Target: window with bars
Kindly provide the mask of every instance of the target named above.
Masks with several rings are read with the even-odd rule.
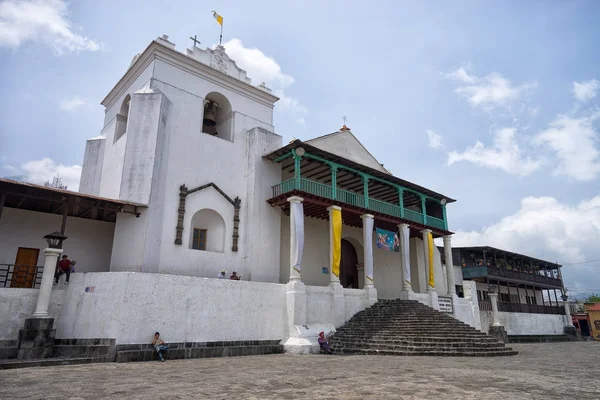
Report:
[[[202,229],[194,228],[193,232],[192,245],[192,249],[201,250],[206,250],[207,236],[207,231],[206,229]]]

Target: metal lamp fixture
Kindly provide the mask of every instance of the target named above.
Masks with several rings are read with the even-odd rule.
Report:
[[[440,202],[442,206],[445,206],[447,204],[447,200],[446,198],[442,198]]]
[[[67,237],[56,230],[55,232],[46,235],[44,238],[47,241],[49,248],[60,249],[62,248],[62,245],[63,241],[67,239]]]
[[[303,147],[299,147],[295,149],[295,153],[296,155],[301,157],[302,156],[305,154],[305,149]]]

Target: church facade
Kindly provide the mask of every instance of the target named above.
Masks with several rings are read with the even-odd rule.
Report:
[[[58,338],[115,338],[118,343],[143,343],[155,329],[172,341],[261,340],[285,339],[288,351],[304,353],[314,349],[315,333],[321,330],[332,331],[358,312],[381,299],[413,299],[450,314],[472,326],[480,328],[477,306],[470,300],[475,293],[465,282],[465,297],[457,297],[455,281],[461,270],[443,263],[432,239],[443,238],[446,259],[452,260],[446,206],[455,200],[392,175],[359,141],[346,125],[336,132],[305,141],[295,140],[285,145],[273,127],[273,110],[278,98],[263,84],[256,86],[222,48],[202,49],[195,46],[182,53],[164,36],[152,41],[103,100],[105,119],[100,135],[86,141],[79,197],[114,202],[115,209],[105,241],[111,241],[100,265],[74,273],[68,286],[52,292]],[[221,270],[240,275],[242,281],[216,280]],[[82,229],[85,246],[106,245]],[[79,212],[65,211],[65,218],[81,219]],[[77,263],[89,264],[82,253]]]

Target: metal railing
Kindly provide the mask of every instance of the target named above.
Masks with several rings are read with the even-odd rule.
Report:
[[[23,288],[39,288],[41,281],[43,270],[43,266],[22,266],[10,264],[0,264],[0,287]]]
[[[562,280],[545,276],[538,273],[531,273],[506,269],[498,267],[488,266],[487,271],[488,276],[498,277],[503,278],[507,278],[512,280],[516,280],[539,283],[540,284],[550,285],[558,287],[562,287]]]
[[[547,314],[564,315],[565,311],[564,307],[560,306],[539,305],[520,303],[516,303],[502,302],[498,301],[498,311],[501,312],[526,313]],[[479,300],[479,307],[481,311],[492,311],[491,302],[490,300]]]

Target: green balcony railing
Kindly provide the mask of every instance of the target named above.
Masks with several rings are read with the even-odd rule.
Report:
[[[296,178],[292,178],[272,187],[273,198],[295,190],[312,194],[321,197],[333,200],[333,190],[332,186],[323,184],[318,182],[302,178],[298,180],[298,188]],[[400,206],[392,204],[371,198],[369,198],[368,209],[375,212],[401,218],[402,215]],[[365,200],[364,196],[341,189],[337,189],[336,194],[336,200],[342,203],[358,207],[365,208]],[[419,212],[405,208],[403,213],[405,219],[422,224],[423,222],[423,215]],[[427,225],[438,229],[445,230],[447,229],[443,219],[427,216]]]

